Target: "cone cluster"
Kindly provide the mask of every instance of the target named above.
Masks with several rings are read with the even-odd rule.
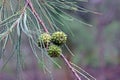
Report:
[[[48,55],[51,57],[56,57],[60,56],[60,55],[62,52],[61,45],[65,44],[67,40],[67,36],[64,32],[60,31],[56,31],[58,32],[54,32],[51,36],[49,33],[45,33],[41,34],[39,38],[38,39],[38,46],[43,48],[47,48]]]

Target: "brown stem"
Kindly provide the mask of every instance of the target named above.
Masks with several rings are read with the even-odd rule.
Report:
[[[74,69],[69,62],[62,53],[61,56],[61,57],[65,62],[73,73],[76,77],[78,80],[82,80],[81,79]]]
[[[38,14],[35,10],[32,4],[31,0],[25,0],[28,2],[28,6],[29,6],[33,13],[36,17],[39,22],[42,26],[45,32],[49,33],[44,23],[41,19]]]

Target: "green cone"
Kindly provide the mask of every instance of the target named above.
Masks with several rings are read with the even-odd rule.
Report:
[[[64,32],[60,31],[56,31],[58,32],[54,32],[52,35],[51,42],[52,40],[53,44],[60,46],[61,45],[65,43],[66,43],[67,39],[67,36]]]
[[[62,52],[61,48],[59,46],[55,45],[51,45],[50,47],[49,45],[48,51],[48,55],[51,57],[56,57],[60,56],[60,55]]]
[[[38,39],[38,46],[40,47],[44,47],[42,48],[49,46],[50,42],[51,42],[51,38],[50,34],[46,33],[43,33],[43,35],[42,33]]]

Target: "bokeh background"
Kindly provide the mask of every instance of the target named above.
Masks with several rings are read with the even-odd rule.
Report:
[[[97,13],[89,13],[91,12],[85,13],[81,12],[67,11],[76,17],[77,18],[85,22],[94,26],[90,27],[89,27],[83,24],[81,24],[76,21],[64,21],[65,24],[69,26],[70,27],[60,27],[62,30],[68,34],[69,39],[67,42],[67,44],[70,49],[75,55],[76,56],[71,56],[69,52],[65,49],[63,53],[67,58],[70,62],[71,61],[82,68],[96,78],[96,80],[120,80],[120,0],[90,0],[87,3],[83,2],[78,3],[78,5],[92,11],[94,11]],[[47,64],[48,68],[48,69],[53,72],[51,74],[47,73],[44,73],[43,69],[40,64],[37,64],[37,60],[36,59],[32,53],[31,49],[26,36],[24,35],[23,34],[22,41],[22,51],[24,63],[24,67],[21,74],[20,75],[24,77],[25,80],[51,80],[50,77],[54,79],[55,80],[73,80],[73,78],[72,73],[64,63],[64,61],[60,59],[62,58],[54,59],[58,64],[59,64],[63,67],[60,69],[50,62],[48,62],[48,59],[45,59],[45,64]],[[3,71],[0,71],[0,80],[16,80],[16,70],[16,56],[13,56],[13,57],[7,64]],[[6,55],[4,56],[8,57],[9,56],[9,52],[11,47],[9,43],[7,45],[7,50],[5,51]],[[3,65],[5,59],[0,59],[0,69]]]

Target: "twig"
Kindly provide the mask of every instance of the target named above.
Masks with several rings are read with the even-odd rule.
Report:
[[[65,62],[73,73],[76,77],[78,80],[82,80],[81,79],[75,70],[71,65],[68,60],[67,60],[63,54],[61,54],[61,57]]]
[[[71,62],[70,63],[71,65],[79,69],[80,70],[93,79],[96,80],[96,78],[95,78],[83,69],[75,64]],[[75,69],[76,71],[77,72],[84,76],[84,77],[86,76],[82,74],[78,71],[76,70],[78,69]],[[90,80],[89,78],[88,80]]]
[[[44,23],[41,19],[38,14],[35,10],[32,4],[31,0],[26,0],[27,3],[28,1],[28,6],[29,6],[33,13],[36,17],[39,22],[42,26],[45,32],[49,33],[47,28],[46,27]]]

